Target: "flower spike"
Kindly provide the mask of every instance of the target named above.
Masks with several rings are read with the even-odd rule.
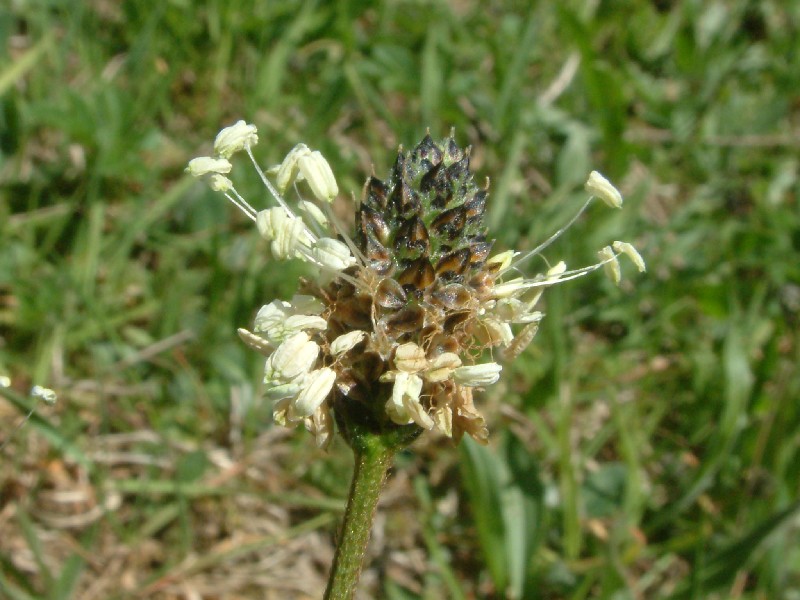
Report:
[[[645,261],[630,243],[617,241],[599,251],[598,263],[571,269],[562,261],[546,262],[540,273],[526,275],[520,266],[549,248],[584,212],[595,197],[614,208],[622,207],[622,194],[604,177],[593,170],[584,187],[592,195],[561,228],[524,255],[512,250],[493,252],[494,243],[483,223],[489,186],[478,187],[470,170],[470,151],[459,147],[452,136],[437,142],[427,135],[409,151],[401,149],[387,178],[368,177],[355,216],[355,234],[351,236],[330,205],[339,192],[332,168],[319,151],[299,142],[279,165],[263,171],[251,150],[258,140],[256,127],[240,121],[220,132],[214,144],[214,156],[192,159],[186,171],[206,181],[252,219],[276,260],[303,260],[317,275],[301,281],[301,293],[288,301],[272,301],[258,310],[253,331],[238,330],[244,343],[267,358],[264,367],[264,396],[271,401],[275,422],[289,427],[302,423],[314,436],[319,448],[330,445],[337,421],[347,439],[355,421],[382,432],[434,430],[458,442],[466,434],[485,445],[489,431],[474,402],[476,392],[499,381],[503,367],[490,357],[514,358],[531,342],[544,316],[537,304],[547,289],[603,268],[617,284],[621,274],[618,256],[624,254],[642,272]],[[238,193],[230,176],[232,156],[243,149],[275,204],[256,210]],[[311,194],[292,203],[284,195],[290,189]]]

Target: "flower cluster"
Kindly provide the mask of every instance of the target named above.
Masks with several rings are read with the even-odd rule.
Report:
[[[275,259],[299,259],[314,267],[318,277],[301,281],[299,293],[290,302],[276,300],[260,308],[252,331],[239,329],[242,341],[265,356],[264,381],[266,397],[273,401],[274,420],[283,425],[304,424],[315,436],[318,446],[327,447],[334,433],[334,415],[359,413],[376,428],[411,427],[438,431],[458,442],[464,433],[485,444],[489,433],[473,402],[473,392],[497,382],[503,367],[487,357],[494,348],[507,360],[519,354],[533,338],[544,314],[535,308],[545,288],[603,268],[616,283],[620,281],[619,255],[627,256],[641,272],[646,265],[631,244],[617,241],[599,251],[599,263],[569,271],[563,261],[533,277],[519,276],[521,263],[541,253],[582,214],[594,197],[615,208],[622,207],[622,195],[600,174],[592,171],[585,186],[590,197],[572,220],[538,247],[524,254],[508,251],[494,254],[482,221],[489,189],[476,186],[469,168],[469,149],[458,148],[452,136],[437,144],[428,135],[410,152],[401,151],[386,181],[370,176],[356,212],[356,235],[348,235],[329,207],[339,191],[332,170],[321,154],[298,143],[281,163],[263,172],[251,151],[258,140],[256,127],[241,121],[220,131],[214,143],[214,156],[192,159],[186,171],[205,180],[253,220]],[[277,205],[257,212],[236,190],[228,175],[231,171],[230,157],[244,150]],[[293,210],[283,195],[293,185],[299,198]],[[311,199],[301,197],[306,187]]]

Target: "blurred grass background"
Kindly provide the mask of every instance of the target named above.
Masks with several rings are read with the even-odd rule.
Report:
[[[546,322],[533,345],[479,401],[493,431],[489,449],[427,437],[401,457],[377,520],[363,598],[429,598],[800,598],[800,379],[799,372],[800,248],[800,3],[772,1],[501,2],[400,0],[381,2],[78,1],[12,0],[0,7],[0,370],[13,380],[0,404],[0,598],[317,598],[323,589],[351,464],[342,442],[321,454],[306,434],[272,427],[269,407],[258,399],[261,363],[234,335],[264,302],[292,294],[303,267],[274,268],[249,221],[182,171],[188,159],[208,152],[216,131],[242,117],[260,127],[257,154],[265,166],[278,162],[298,140],[322,150],[335,169],[344,201],[372,170],[386,174],[398,144],[413,145],[429,127],[436,138],[455,128],[459,143],[472,145],[475,172],[492,180],[490,221],[499,249],[531,247],[565,221],[582,199],[581,184],[593,167],[610,177],[627,197],[623,212],[594,208],[548,255],[576,266],[594,261],[594,250],[614,239],[632,240],[649,262],[646,276],[632,276],[618,289],[596,276],[549,292]],[[60,399],[14,431],[32,404],[26,393],[34,383],[53,387]],[[256,181],[244,182],[251,199],[260,193]]]

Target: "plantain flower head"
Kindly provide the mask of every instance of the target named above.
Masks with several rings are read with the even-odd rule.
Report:
[[[617,241],[599,251],[598,263],[570,270],[562,261],[531,277],[523,275],[521,263],[539,255],[569,227],[596,197],[615,209],[622,206],[622,194],[604,177],[593,170],[584,186],[591,196],[568,224],[535,249],[525,253],[509,250],[493,253],[494,244],[483,223],[489,189],[476,185],[470,167],[470,148],[460,148],[452,135],[436,143],[429,134],[410,151],[400,150],[387,178],[368,177],[355,213],[355,233],[347,232],[329,207],[339,191],[332,169],[320,152],[298,143],[281,164],[262,171],[251,150],[258,140],[256,127],[241,121],[221,131],[214,145],[216,156],[193,159],[186,171],[206,181],[252,219],[275,260],[299,260],[307,263],[316,276],[300,281],[299,294],[289,301],[275,300],[259,309],[252,331],[239,329],[241,340],[265,357],[264,382],[266,397],[273,401],[273,415],[277,423],[288,426],[303,423],[322,448],[331,443],[337,419],[340,431],[347,428],[341,415],[358,413],[376,429],[405,428],[436,431],[458,442],[465,433],[483,444],[488,440],[487,424],[474,405],[474,393],[498,382],[503,368],[493,357],[511,359],[523,351],[533,338],[544,315],[536,307],[545,289],[603,268],[616,283],[622,275],[618,255],[624,255],[642,272],[645,263],[630,243]],[[245,151],[275,204],[257,211],[238,193],[230,178],[232,155]],[[301,197],[290,203],[283,195],[292,187]]]

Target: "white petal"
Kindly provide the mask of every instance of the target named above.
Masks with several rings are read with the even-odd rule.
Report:
[[[604,201],[609,206],[613,208],[621,208],[623,203],[623,199],[619,191],[602,175],[596,171],[592,171],[585,185],[586,191]]]
[[[496,363],[485,363],[481,364],[460,367],[454,370],[454,379],[458,384],[470,387],[490,385],[498,381],[502,367]]]
[[[325,367],[320,369],[310,372],[305,381],[304,386],[294,403],[295,410],[298,415],[304,417],[310,417],[316,410],[326,399],[332,388],[336,378],[336,373],[328,367]]]

